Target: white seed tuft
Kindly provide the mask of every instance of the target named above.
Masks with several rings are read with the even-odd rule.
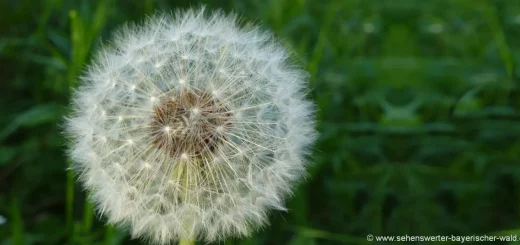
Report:
[[[218,12],[208,15],[202,9],[155,16],[141,26],[125,28],[115,37],[113,48],[103,48],[87,70],[73,99],[73,114],[68,120],[66,131],[71,140],[70,157],[74,161],[73,170],[77,172],[85,188],[90,190],[98,211],[108,218],[109,222],[129,228],[133,236],[147,238],[159,244],[168,244],[184,239],[212,242],[231,236],[247,236],[256,228],[266,224],[268,211],[272,209],[284,210],[284,198],[291,193],[291,188],[305,173],[306,157],[317,136],[314,126],[314,104],[306,100],[304,90],[307,73],[289,63],[289,53],[273,39],[272,34],[253,29],[240,27],[236,21],[237,17]]]

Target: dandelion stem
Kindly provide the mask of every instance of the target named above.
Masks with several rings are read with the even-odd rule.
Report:
[[[174,176],[177,176],[177,180],[182,180],[180,179],[185,178],[185,187],[187,190],[190,185],[190,179],[188,178],[189,172],[188,174],[189,168],[188,170],[185,160],[177,161],[176,168],[174,168]],[[179,240],[179,245],[195,245],[195,241],[191,239],[183,238]],[[189,197],[187,191],[183,193],[182,198],[183,202],[187,202]],[[185,227],[188,228],[190,227],[190,223],[184,223]],[[195,181],[197,180],[193,180],[191,181]],[[186,171],[186,173],[183,172]],[[175,179],[175,177],[172,178]]]
[[[179,245],[195,245],[195,242],[193,240],[187,239],[181,239],[179,243]]]

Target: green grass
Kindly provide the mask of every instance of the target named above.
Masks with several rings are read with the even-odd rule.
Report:
[[[0,225],[0,244],[145,244],[137,240],[132,240],[126,231],[105,225],[106,220],[96,215],[81,186],[77,185],[65,154],[66,142],[60,132],[71,94],[79,76],[95,50],[110,37],[110,33],[126,22],[140,21],[157,11],[170,11],[203,3],[210,9],[221,8],[241,14],[244,20],[253,21],[274,32],[298,57],[298,61],[310,74],[310,97],[317,103],[320,137],[313,154],[308,179],[298,187],[288,203],[289,212],[270,214],[270,226],[256,232],[249,238],[228,240],[225,244],[366,244],[366,235],[429,235],[518,234],[520,227],[520,94],[519,86],[520,56],[520,3],[504,0],[484,1],[462,0],[417,1],[367,0],[316,1],[306,0],[232,0],[203,2],[154,0],[69,1],[55,0],[0,1],[0,143],[0,215],[7,218],[7,222]]]

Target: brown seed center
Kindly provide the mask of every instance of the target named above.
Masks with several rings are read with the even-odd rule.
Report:
[[[218,144],[226,139],[225,133],[231,124],[231,113],[220,101],[210,94],[205,92],[191,91],[182,90],[162,97],[157,105],[153,108],[153,120],[151,124],[151,134],[153,139],[153,143],[159,148],[164,150],[172,157],[177,158],[181,158],[197,156],[206,151],[215,152]]]

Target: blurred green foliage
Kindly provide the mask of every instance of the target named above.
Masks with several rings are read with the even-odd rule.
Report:
[[[60,133],[71,90],[93,51],[121,24],[131,21],[141,21],[155,12],[206,4],[209,9],[221,8],[241,14],[244,20],[253,21],[275,32],[297,55],[310,74],[311,98],[317,102],[320,137],[313,155],[309,176],[288,202],[289,213],[272,213],[270,226],[246,239],[229,240],[225,244],[280,244],[301,245],[328,244],[367,244],[366,235],[435,235],[520,234],[520,76],[520,2],[504,0],[486,1],[482,0],[246,0],[182,1],[152,0],[40,0],[0,0],[0,150],[0,244],[140,244],[139,240],[131,240],[126,232],[104,225],[102,218],[96,217],[71,173],[67,173],[66,142]]]

